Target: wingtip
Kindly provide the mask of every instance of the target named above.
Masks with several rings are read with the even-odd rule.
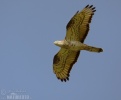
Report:
[[[85,6],[85,8],[89,7],[89,4]]]
[[[93,12],[97,11],[94,9],[97,8],[92,5],[87,4],[89,5],[85,6],[85,8],[89,8],[93,10]]]
[[[62,81],[60,82],[65,82],[69,81],[69,77],[65,78],[66,79],[61,79],[58,77],[56,77],[60,80]]]
[[[92,10],[93,10],[97,7],[93,7]]]
[[[94,6],[92,5],[90,6],[88,7],[91,8]]]
[[[93,12],[96,12],[96,10],[93,10]]]

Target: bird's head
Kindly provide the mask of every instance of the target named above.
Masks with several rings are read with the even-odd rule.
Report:
[[[63,39],[62,41],[56,41],[53,43],[57,46],[62,47],[64,43]]]

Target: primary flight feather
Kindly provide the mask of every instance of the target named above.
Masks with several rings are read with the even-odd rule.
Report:
[[[98,52],[98,53],[103,51],[103,49],[101,48],[99,48],[91,46],[84,44],[84,41],[88,33],[89,29],[89,23],[91,22],[92,16],[93,16],[95,11],[96,11],[94,6],[93,8],[93,5],[87,5],[83,10],[79,12],[78,10],[76,13],[69,22],[66,27],[66,36],[64,40],[60,41],[55,41],[54,44],[60,47],[61,47],[61,48],[58,53],[54,56],[53,63],[53,70],[56,75],[56,77],[62,81],[64,81],[69,80],[70,72],[73,66],[77,60],[79,56],[80,52],[80,50],[86,50],[92,52]]]

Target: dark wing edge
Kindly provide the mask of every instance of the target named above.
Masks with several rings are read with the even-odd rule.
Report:
[[[71,39],[71,36],[76,36],[75,38],[78,38],[79,41],[83,43],[88,33],[89,29],[89,23],[91,23],[92,15],[93,17],[95,10],[96,12],[95,7],[92,6],[94,5],[88,5],[86,6],[85,7],[82,11],[79,12],[78,10],[76,13],[71,19],[68,23],[66,27],[67,31],[65,39]],[[75,32],[73,34],[76,34],[76,35],[72,35],[72,33],[73,32]],[[79,35],[77,35],[77,34],[78,31],[78,34],[81,34]],[[71,30],[73,29],[73,31]]]
[[[67,82],[65,81],[69,80],[70,72],[74,64],[76,63],[80,53],[80,51],[70,51],[66,49],[60,49],[60,51],[54,56],[53,63],[53,70],[56,75],[57,78],[63,82],[63,81]]]

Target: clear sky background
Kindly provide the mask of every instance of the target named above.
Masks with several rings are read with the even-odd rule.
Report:
[[[26,91],[26,94],[29,94],[32,100],[121,100],[121,10],[121,0],[0,0],[0,91],[1,89],[0,98],[4,97],[12,91],[18,91],[16,90]],[[96,11],[94,16],[90,25],[90,30],[85,42],[86,43],[93,46],[102,47],[105,51],[102,53],[93,53],[85,51],[82,51],[79,58],[77,62],[72,69],[70,75],[70,80],[65,83],[58,80],[53,72],[53,56],[58,52],[59,48],[52,43],[56,40],[60,40],[64,39],[66,31],[66,25],[71,18],[77,10],[81,10],[88,4],[92,4],[96,7]]]

